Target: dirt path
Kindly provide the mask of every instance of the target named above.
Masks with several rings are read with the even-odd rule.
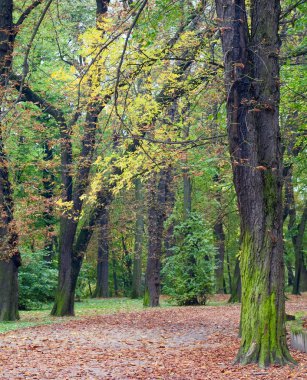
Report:
[[[296,368],[287,367],[283,368],[275,367],[268,370],[259,370],[256,366],[241,367],[232,365],[239,343],[237,336],[237,328],[239,321],[239,305],[235,306],[172,308],[89,318],[58,324],[25,329],[0,335],[0,379],[40,379],[91,379],[157,379],[195,380],[236,379],[307,379],[307,355],[292,350],[293,356],[300,362]],[[291,298],[287,305],[288,312],[307,309],[307,295],[302,298]]]

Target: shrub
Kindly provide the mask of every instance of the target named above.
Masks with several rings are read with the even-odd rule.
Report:
[[[167,294],[180,305],[186,305],[205,304],[207,299],[207,294],[212,293],[214,286],[214,260],[215,248],[212,239],[212,231],[207,228],[201,216],[196,213],[191,213],[188,220],[175,227],[174,232],[174,236],[176,243],[172,249],[173,255],[166,258],[164,264],[162,272],[163,280],[163,291]]]
[[[33,252],[22,252],[22,265],[19,270],[19,308],[24,310],[35,309],[42,307],[46,303],[53,301],[57,283],[57,270],[52,263],[49,262],[44,259],[44,250]]]

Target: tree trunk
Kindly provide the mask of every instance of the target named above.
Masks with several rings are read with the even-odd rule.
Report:
[[[164,170],[158,174],[154,174],[152,179],[149,184],[148,195],[148,237],[149,241],[148,246],[148,255],[146,273],[146,277],[144,301],[144,305],[147,306],[154,307],[159,306],[160,286],[161,257],[162,251],[163,225],[165,220],[166,210],[165,212],[166,204],[166,171]],[[158,185],[156,182],[158,175],[159,176]]]
[[[307,217],[307,206],[305,205],[303,213],[299,225],[297,225],[297,219],[296,208],[292,178],[292,166],[288,166],[284,168],[285,196],[285,204],[283,216],[283,220],[284,222],[289,215],[288,230],[291,236],[295,255],[295,274],[293,279],[292,269],[289,262],[287,262],[288,266],[288,274],[289,280],[293,285],[293,289],[292,293],[298,295],[300,294],[300,290],[305,291],[307,290],[307,272],[304,260],[304,250],[303,246]]]
[[[300,291],[307,291],[307,273],[304,261],[304,248],[303,244],[304,240],[304,234],[306,226],[307,218],[307,205],[306,205],[303,212],[300,222],[297,229],[297,232],[292,238],[295,254],[295,274],[293,290],[293,294],[300,294]]]
[[[72,161],[72,144],[70,132],[65,123],[62,123],[61,133],[62,141],[61,151],[62,173],[62,179],[64,195],[64,201],[68,202],[72,201],[73,205],[72,210],[64,214],[61,219],[59,274],[58,286],[55,299],[55,303],[53,308],[51,314],[57,316],[70,316],[74,315],[74,300],[75,290],[79,273],[82,265],[82,257],[83,253],[75,249],[77,227],[83,203],[81,197],[86,190],[89,183],[89,176],[95,147],[96,133],[98,118],[104,106],[104,101],[97,96],[88,101],[85,119],[84,134],[82,140],[82,146],[78,168],[76,176],[77,180],[73,187],[71,175]],[[101,20],[105,15],[108,9],[109,0],[96,0],[97,25],[101,31],[102,26]]]
[[[101,206],[103,210],[100,217],[98,221],[98,244],[97,267],[97,280],[95,293],[95,297],[109,297],[109,285],[108,287],[109,279],[109,206],[110,202],[105,198],[105,204]]]
[[[16,258],[12,258],[7,261],[3,260],[0,261],[0,321],[13,321],[19,319],[18,308],[18,268],[20,263],[17,257]]]
[[[123,256],[123,267],[125,270],[123,275],[123,279],[124,295],[131,294],[132,280],[132,262],[131,255],[127,247],[127,246],[124,234],[122,234],[122,246],[124,255]]]
[[[225,246],[225,236],[223,226],[223,222],[221,214],[221,196],[220,191],[217,190],[216,197],[217,202],[219,206],[217,212],[218,212],[218,216],[213,229],[217,247],[217,253],[215,262],[216,264],[215,274],[216,278],[216,293],[220,294],[224,294],[224,268]],[[214,178],[214,182],[219,182],[219,177],[217,174]]]
[[[13,218],[13,209],[14,207],[8,169],[9,165],[2,137],[2,126],[0,121],[0,216],[0,311],[0,321],[11,321],[19,318],[18,311],[18,268],[20,264],[20,258],[17,246],[18,242],[18,237],[16,233]],[[8,80],[11,70],[15,36],[16,34],[13,23],[13,0],[0,0],[0,7],[1,11],[0,16],[0,120],[1,118],[1,111],[3,107],[3,101]]]
[[[240,349],[236,361],[243,364],[255,362],[262,366],[273,364],[284,364],[292,362],[286,343],[285,318],[284,273],[282,227],[282,169],[279,122],[278,118],[279,94],[279,72],[278,53],[280,46],[278,33],[280,10],[280,1],[251,0],[251,29],[249,33],[245,0],[224,1],[216,0],[218,18],[223,22],[222,43],[225,62],[225,74],[227,97],[228,134],[235,186],[241,223],[242,246],[240,264],[241,268],[242,290],[241,324],[242,336]]]
[[[60,240],[59,274],[58,286],[55,298],[55,302],[51,314],[55,316],[74,316],[74,300],[76,281],[74,281],[73,272],[73,246],[78,222],[71,218],[66,217],[62,217],[60,223],[60,232],[61,230]]]
[[[231,290],[231,296],[228,302],[230,303],[241,302],[241,283],[240,264],[239,260],[237,257],[236,261],[234,273]]]
[[[232,283],[231,269],[230,264],[229,252],[227,251],[226,251],[226,258],[227,268],[228,280],[229,288],[229,292],[230,294],[233,286]],[[227,291],[226,281],[224,277],[224,292],[226,295]],[[224,244],[225,246],[225,243]]]
[[[88,185],[91,162],[92,162],[95,143],[96,128],[99,115],[102,109],[101,105],[97,106],[90,101],[88,108],[85,124],[85,131],[82,143],[82,149],[80,157],[80,164],[78,170],[77,181],[72,195],[71,190],[72,182],[68,181],[68,187],[65,187],[65,200],[69,201],[73,200],[73,207],[71,211],[64,214],[61,219],[60,230],[61,228],[60,241],[59,280],[58,287],[55,299],[55,303],[52,311],[52,315],[59,316],[66,316],[74,315],[74,297],[77,280],[75,276],[79,274],[82,258],[74,255],[74,246],[79,218],[83,203],[80,197],[83,195]]]
[[[46,236],[44,246],[45,253],[44,257],[46,261],[50,262],[53,258],[55,253],[54,250],[54,244],[55,240],[53,236],[54,228],[53,208],[52,201],[54,191],[54,187],[55,179],[54,174],[47,169],[43,169],[43,190],[42,194],[45,199],[45,210],[43,214],[43,217],[46,229]],[[53,149],[49,147],[49,141],[47,140],[44,144],[44,162],[53,161]]]
[[[136,211],[135,234],[134,256],[133,261],[132,289],[131,294],[131,298],[134,299],[141,297],[141,292],[142,270],[142,251],[143,247],[144,227],[144,215],[143,217],[144,210],[143,203],[142,184],[140,179],[135,179],[135,191],[136,207],[137,207]]]
[[[214,226],[214,233],[217,246],[216,267],[215,271],[216,281],[216,293],[219,294],[224,294],[224,267],[225,245],[225,235],[224,233],[222,221],[217,221]]]
[[[118,283],[116,269],[116,260],[114,252],[113,251],[112,258],[112,265],[113,279],[114,295],[116,296],[120,295],[118,293]]]
[[[188,219],[192,209],[192,189],[191,180],[188,169],[184,167],[183,172],[183,176],[184,196],[184,220],[186,220]],[[186,159],[186,161],[186,166],[188,163]]]
[[[300,286],[300,290],[303,292],[307,292],[307,270],[306,265],[303,260],[302,265],[301,271]]]

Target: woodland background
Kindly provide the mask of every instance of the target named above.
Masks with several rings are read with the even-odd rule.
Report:
[[[74,301],[92,297],[143,297],[145,306],[158,306],[160,290],[179,305],[205,304],[210,293],[228,293],[232,302],[239,301],[241,296],[240,269],[240,222],[227,137],[227,103],[229,94],[225,91],[224,60],[220,39],[221,29],[214,2],[208,1],[84,1],[11,1],[1,0],[1,9],[8,10],[14,5],[10,27],[3,25],[0,32],[4,62],[1,68],[1,132],[0,161],[2,223],[0,233],[3,256],[0,265],[0,280],[3,284],[8,273],[7,260],[14,257],[14,265],[19,268],[19,309],[36,309],[55,300],[52,315],[73,315]],[[280,16],[280,35],[282,42],[280,54],[280,122],[283,158],[283,221],[286,291],[298,294],[307,290],[307,267],[305,226],[307,218],[306,193],[306,131],[304,121],[306,114],[306,2],[283,0]],[[6,319],[15,319],[17,315],[12,309]],[[259,164],[255,169],[261,172],[268,169]],[[254,105],[253,113],[263,110]],[[0,17],[6,22],[5,11]]]

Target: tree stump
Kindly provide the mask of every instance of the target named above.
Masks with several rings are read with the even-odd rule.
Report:
[[[291,333],[291,343],[292,347],[302,352],[307,352],[307,317],[305,317],[299,320],[299,326],[293,326]]]
[[[305,329],[300,332],[294,332],[296,333],[291,332],[291,343],[292,347],[302,352],[306,352],[307,354],[307,329]]]

